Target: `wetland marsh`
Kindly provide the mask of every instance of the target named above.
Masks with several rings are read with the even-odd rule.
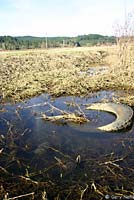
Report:
[[[1,185],[0,194],[0,199],[12,199],[16,196],[26,195],[22,199],[63,200],[84,200],[91,199],[95,200],[106,199],[107,195],[114,195],[118,198],[126,196],[134,196],[134,185],[133,181],[134,173],[134,158],[133,154],[134,146],[134,124],[126,130],[113,133],[107,133],[96,129],[97,126],[103,125],[112,122],[116,117],[110,113],[94,111],[86,111],[84,106],[97,102],[119,102],[134,106],[134,84],[133,79],[134,75],[133,58],[129,66],[121,68],[119,64],[117,46],[110,47],[80,48],[74,48],[39,50],[4,52],[0,52],[0,148],[0,171],[1,175],[0,180]],[[73,124],[64,120],[56,121],[47,121],[42,118],[42,115],[53,116],[62,112],[85,114],[89,122],[84,123]],[[100,69],[96,72],[97,67]]]

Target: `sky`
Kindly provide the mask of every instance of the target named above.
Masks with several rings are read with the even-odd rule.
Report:
[[[26,35],[39,36],[74,36],[86,34],[92,34],[113,35],[115,34],[114,25],[120,23],[122,23],[125,19],[125,13],[134,12],[134,0],[52,0],[0,0],[0,35],[22,36]]]

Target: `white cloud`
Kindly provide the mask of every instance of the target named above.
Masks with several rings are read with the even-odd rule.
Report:
[[[11,35],[33,35],[44,36],[46,33],[51,36],[56,35],[73,35],[95,33],[99,33],[107,35],[113,34],[112,26],[113,26],[115,20],[122,17],[124,13],[123,8],[123,4],[120,3],[124,0],[114,0],[110,2],[106,0],[98,1],[100,0],[67,0],[69,1],[61,0],[54,0],[56,1],[48,0],[7,0],[10,8],[11,9],[0,11],[0,25],[1,23],[0,35],[4,33]]]
[[[8,0],[9,4],[14,8],[18,10],[26,10],[30,9],[32,4],[33,0]]]

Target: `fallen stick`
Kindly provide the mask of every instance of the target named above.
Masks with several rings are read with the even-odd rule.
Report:
[[[88,122],[90,121],[86,118],[82,116],[79,116],[73,113],[69,113],[67,114],[60,115],[54,116],[46,116],[44,113],[42,116],[43,119],[47,121],[54,121],[52,122],[56,121],[63,120],[74,122],[78,123],[77,122],[81,123]]]
[[[24,195],[20,195],[15,197],[9,198],[6,199],[8,200],[13,200],[24,197],[28,196],[32,196],[34,200],[34,192],[31,193],[25,194]]]

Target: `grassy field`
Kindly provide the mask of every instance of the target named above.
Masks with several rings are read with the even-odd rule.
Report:
[[[0,96],[5,100],[9,99],[15,101],[20,101],[25,99],[45,92],[51,94],[55,96],[68,95],[86,95],[90,92],[101,90],[125,90],[124,96],[120,97],[120,101],[127,103],[134,106],[134,98],[133,94],[134,88],[134,84],[133,80],[134,74],[134,59],[133,61],[134,54],[131,46],[131,55],[125,55],[125,59],[127,59],[127,65],[123,66],[122,63],[119,47],[115,46],[105,46],[103,47],[99,47],[62,48],[42,50],[13,51],[4,52],[0,52]],[[99,66],[104,65],[109,67],[108,73],[102,74],[98,74],[90,77],[88,73],[80,73],[88,70],[91,66]]]

